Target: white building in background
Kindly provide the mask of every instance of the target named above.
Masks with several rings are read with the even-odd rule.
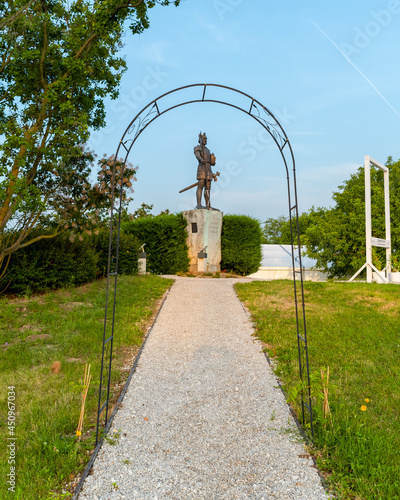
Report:
[[[267,244],[262,244],[262,258],[261,265],[258,271],[248,276],[256,279],[269,280],[286,279],[293,280],[292,260],[291,245]],[[313,281],[325,281],[327,278],[327,273],[317,269],[311,269],[316,266],[316,261],[307,257],[302,257],[303,277],[304,280]]]

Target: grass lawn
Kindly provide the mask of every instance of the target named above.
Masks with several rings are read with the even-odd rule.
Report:
[[[313,374],[315,392],[321,392],[320,370],[330,367],[330,390],[329,401],[332,413],[333,425],[323,419],[320,400],[315,406],[316,422],[314,452],[320,468],[328,480],[336,489],[341,499],[380,499],[389,500],[400,499],[400,287],[395,285],[381,285],[358,283],[307,283],[305,284],[306,316],[311,370]],[[267,345],[266,349],[276,362],[276,372],[282,381],[287,392],[293,391],[298,380],[297,342],[293,300],[293,284],[289,281],[238,283],[235,287],[240,298],[250,310],[259,337]]]
[[[74,479],[76,473],[86,465],[94,445],[94,438],[100,370],[105,298],[105,280],[82,286],[31,297],[11,299],[4,296],[0,298],[0,402],[1,470],[0,499],[12,498],[24,500],[34,499],[65,498],[59,494],[63,486]],[[113,370],[112,374],[114,403],[116,401],[130,370],[146,329],[160,300],[172,281],[153,276],[119,277],[116,315]],[[17,439],[16,462],[16,493],[8,492],[7,475],[11,470],[7,460],[10,454],[6,446],[9,433],[7,426],[7,399],[9,386],[15,386],[16,424],[15,435]],[[81,404],[80,381],[84,376],[85,363],[91,363],[92,380],[87,397],[82,441],[78,443],[75,435],[78,424]]]

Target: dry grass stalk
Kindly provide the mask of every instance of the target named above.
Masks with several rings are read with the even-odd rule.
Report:
[[[325,374],[323,370],[321,370],[322,388],[324,397],[323,402],[323,410],[324,418],[326,419],[329,415],[332,427],[333,429],[333,423],[332,416],[330,410],[329,402],[328,398],[329,392],[329,366],[327,366],[326,381],[325,378]],[[326,422],[325,420],[324,426],[326,429]]]
[[[89,364],[90,365],[85,364],[85,372],[84,377],[82,383],[83,390],[82,395],[82,400],[80,416],[78,426],[76,432],[76,436],[78,437],[78,441],[82,440],[81,439],[83,424],[85,405],[86,400],[89,387],[91,379],[90,369],[91,365]]]

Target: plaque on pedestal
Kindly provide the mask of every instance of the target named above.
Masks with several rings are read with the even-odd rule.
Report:
[[[219,272],[221,259],[221,238],[223,214],[218,210],[196,209],[194,210],[184,211],[183,214],[188,223],[187,228],[188,237],[187,238],[187,244],[189,248],[190,268],[190,272]]]

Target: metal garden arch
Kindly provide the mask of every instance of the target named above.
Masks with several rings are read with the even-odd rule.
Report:
[[[104,322],[102,358],[98,405],[96,445],[99,439],[100,418],[104,415],[104,428],[108,431],[109,415],[110,383],[113,346],[118,268],[119,241],[121,217],[122,185],[115,186],[116,159],[123,154],[123,170],[133,146],[140,135],[154,120],[172,110],[188,104],[207,102],[226,105],[236,109],[252,117],[269,133],[279,150],[286,170],[290,224],[291,230],[292,261],[299,367],[301,380],[307,382],[308,390],[302,394],[302,421],[305,425],[305,409],[308,409],[311,432],[313,436],[313,423],[310,390],[310,381],[304,297],[303,279],[298,216],[298,204],[294,155],[288,137],[280,124],[270,110],[248,94],[233,88],[216,84],[193,84],[174,89],[153,100],[138,113],[126,129],[116,151],[113,169],[112,200],[110,219],[109,248],[105,313]],[[223,99],[218,95],[224,93]],[[213,92],[218,94],[213,98]],[[182,94],[187,97],[182,99]]]

